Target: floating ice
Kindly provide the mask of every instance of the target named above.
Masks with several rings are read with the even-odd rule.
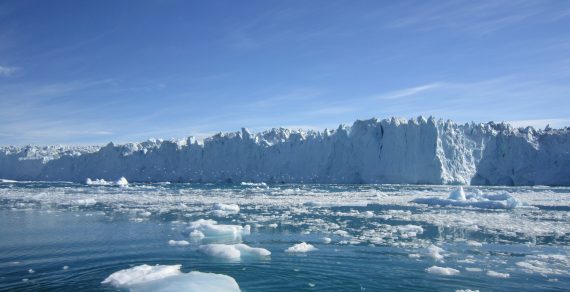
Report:
[[[236,281],[231,277],[219,274],[195,272],[183,273],[180,270],[181,265],[162,265],[150,266],[145,264],[122,270],[114,273],[107,277],[102,283],[112,285],[118,288],[130,289],[132,291],[185,291],[189,292],[206,291],[232,292],[237,291],[241,291]]]
[[[487,209],[512,209],[527,205],[507,193],[499,194],[471,194],[465,195],[461,186],[458,190],[454,190],[447,199],[437,197],[417,198],[412,200],[412,202],[422,204],[431,205],[446,206],[469,207],[473,207]]]
[[[194,230],[190,232],[189,236],[193,238],[199,239],[203,239],[205,236],[201,231],[197,230]]]
[[[466,200],[466,196],[463,187],[459,187],[459,188],[455,190],[449,195],[448,199],[458,201],[464,201]]]
[[[160,265],[152,266],[144,264],[132,268],[121,270],[110,275],[101,283],[106,284],[110,284],[117,287],[125,287],[151,281],[162,279],[168,277],[179,275],[181,274],[181,265]]]
[[[445,256],[440,253],[445,252],[445,250],[437,246],[432,244],[427,249],[428,252],[427,255],[432,258],[436,261],[443,261],[444,257]]]
[[[228,212],[239,213],[240,209],[239,205],[235,204],[229,204],[215,203],[213,206],[213,210],[217,210],[224,211]]]
[[[517,262],[516,265],[522,269],[527,273],[537,273],[545,275],[570,275],[570,259],[567,255],[557,254],[541,254],[537,255],[530,255],[525,257],[525,261]]]
[[[314,246],[305,242],[300,242],[302,243],[296,244],[286,249],[285,252],[292,253],[304,253],[316,250],[318,249],[314,247]]]
[[[327,244],[329,244],[332,240],[332,239],[328,237],[325,237],[321,238],[322,243]]]
[[[510,276],[510,274],[506,273],[495,272],[495,271],[490,270],[488,271],[487,271],[486,275],[491,277],[498,278],[509,278]]]
[[[248,182],[241,182],[242,187],[243,186],[258,187],[267,187],[267,184],[263,182],[258,183]]]
[[[112,185],[123,186],[127,186],[128,184],[128,182],[126,178],[124,177],[120,177],[117,181],[113,182],[107,181],[103,179],[97,179],[93,180],[89,178],[86,179],[86,184],[89,185],[105,186]]]
[[[169,240],[168,243],[169,245],[174,246],[185,246],[191,244],[187,241],[183,240],[177,241],[173,240]]]
[[[483,244],[479,242],[471,240],[467,240],[469,241],[466,241],[466,244],[471,247],[482,247]]]
[[[189,228],[188,226],[187,231],[191,236],[201,237],[200,233],[205,237],[229,237],[236,238],[242,235],[249,234],[250,230],[249,224],[243,227],[239,225],[218,225],[216,221],[212,220],[207,220],[201,219],[190,223]]]
[[[262,248],[257,248],[251,247],[245,244],[209,244],[199,246],[198,250],[203,253],[210,256],[215,257],[226,259],[239,259],[242,257],[266,257],[272,254],[269,250]]]
[[[433,266],[428,268],[427,267],[426,271],[431,274],[435,274],[439,275],[450,276],[459,275],[460,273],[460,271],[452,268],[447,267],[443,267]]]
[[[126,178],[125,177],[122,177],[114,183],[117,185],[120,186],[127,186],[129,184]]]

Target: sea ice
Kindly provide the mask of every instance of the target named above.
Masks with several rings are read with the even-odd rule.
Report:
[[[188,234],[195,236],[200,237],[199,232],[206,237],[229,237],[236,238],[242,235],[249,234],[250,230],[250,225],[243,226],[237,225],[218,225],[216,221],[212,220],[208,220],[200,219],[201,220],[191,222],[187,230]]]
[[[509,278],[510,276],[510,274],[506,273],[495,272],[495,271],[490,270],[488,271],[487,271],[486,275],[491,277],[498,278]]]
[[[431,274],[435,274],[439,275],[450,276],[459,275],[460,273],[460,271],[452,268],[447,267],[443,267],[433,266],[428,268],[427,267],[426,271]]]
[[[180,271],[181,265],[162,265],[150,266],[145,264],[118,271],[112,274],[105,279],[101,284],[109,284],[119,288],[125,288],[134,291],[154,291],[167,292],[184,291],[188,292],[209,291],[229,292],[240,291],[238,284],[233,278],[225,275],[210,273],[203,273],[195,271],[188,273],[183,273]]]
[[[513,209],[518,207],[527,206],[523,202],[506,193],[500,194],[471,194],[465,195],[462,186],[459,189],[452,192],[447,199],[436,197],[425,197],[413,199],[412,202],[420,204],[431,205],[446,206],[469,207],[473,207],[485,209]]]
[[[445,250],[437,246],[432,244],[427,249],[427,255],[432,258],[436,261],[443,261],[444,257],[445,256],[440,253],[445,252]]]
[[[174,246],[185,246],[191,244],[187,241],[183,240],[177,241],[173,240],[169,240],[168,243],[169,245]]]
[[[292,253],[304,253],[316,250],[318,249],[314,247],[314,246],[305,242],[300,242],[302,243],[296,244],[286,249],[285,252]]]
[[[269,250],[262,248],[257,248],[251,247],[245,244],[209,244],[199,246],[198,250],[203,253],[210,256],[215,257],[226,259],[238,259],[242,257],[266,257],[272,254]]]
[[[235,213],[239,213],[240,209],[239,205],[235,204],[229,204],[215,203],[212,209],[215,210],[230,212]]]
[[[107,181],[103,179],[97,179],[93,180],[89,178],[86,179],[86,184],[89,185],[106,186],[111,185],[124,186],[128,186],[129,183],[125,177],[120,177],[117,181],[113,182]]]

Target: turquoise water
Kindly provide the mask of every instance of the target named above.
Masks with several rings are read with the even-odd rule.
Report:
[[[343,185],[282,185],[146,184],[132,184],[128,187],[106,186],[90,186],[68,183],[36,183],[15,182],[0,184],[0,290],[15,291],[68,291],[81,289],[88,291],[117,291],[115,287],[100,283],[113,272],[141,264],[182,265],[182,272],[197,271],[229,275],[236,280],[242,291],[388,291],[392,290],[447,291],[466,289],[485,291],[565,291],[570,287],[570,261],[568,255],[570,239],[570,189],[542,187],[526,188],[466,188],[467,193],[508,193],[527,205],[520,208],[505,210],[433,206],[410,203],[414,198],[430,196],[445,197],[454,188],[449,186]],[[214,219],[220,224],[251,225],[251,232],[235,238],[211,238],[197,239],[189,237],[188,224],[199,219]],[[197,251],[200,244],[219,243],[242,243],[271,250],[271,256],[262,258],[246,257],[236,260],[217,258]],[[315,245],[317,250],[299,254],[286,253],[285,249],[301,241]],[[433,266],[456,269],[457,275],[437,275],[426,270]],[[215,211],[214,203],[239,204],[239,212]],[[432,244],[442,249],[442,258],[438,260],[428,251]],[[167,243],[171,240],[188,240],[187,246],[172,246]],[[331,238],[331,243],[323,243],[323,237]]]

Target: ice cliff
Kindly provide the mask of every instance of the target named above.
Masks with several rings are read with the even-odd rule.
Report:
[[[240,182],[245,181],[279,183],[284,182],[327,183],[395,183],[428,184],[525,185],[570,185],[570,128],[536,130],[531,127],[517,129],[505,123],[457,124],[453,122],[420,117],[408,120],[395,118],[380,120],[374,119],[357,121],[351,126],[340,126],[337,130],[313,131],[292,130],[280,128],[254,134],[245,129],[232,133],[221,133],[201,141],[191,138],[176,141],[150,140],[146,142],[117,145],[111,143],[102,147],[69,147],[57,146],[43,147],[33,146],[0,148],[0,178],[18,180],[59,180],[83,182],[88,178],[114,180],[123,176],[132,182],[180,181],[187,182]]]

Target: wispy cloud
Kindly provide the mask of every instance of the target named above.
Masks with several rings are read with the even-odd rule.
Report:
[[[407,88],[399,90],[380,94],[370,98],[377,99],[383,99],[387,100],[394,99],[398,99],[416,95],[420,93],[424,92],[441,87],[443,83],[439,82],[434,82],[436,83],[432,83],[424,85]]]
[[[20,71],[20,68],[18,67],[0,66],[0,77],[9,77]]]
[[[408,8],[412,12],[407,16],[401,17],[387,24],[387,28],[412,28],[421,31],[426,31],[442,29],[448,29],[461,31],[475,34],[484,35],[531,21],[541,22],[548,21],[557,21],[563,18],[570,16],[565,9],[562,13],[556,10],[556,5],[548,5],[553,2],[529,1],[502,1],[458,1],[430,3],[432,2],[415,3]],[[564,2],[559,2],[564,6]],[[551,17],[554,13],[556,17]]]

